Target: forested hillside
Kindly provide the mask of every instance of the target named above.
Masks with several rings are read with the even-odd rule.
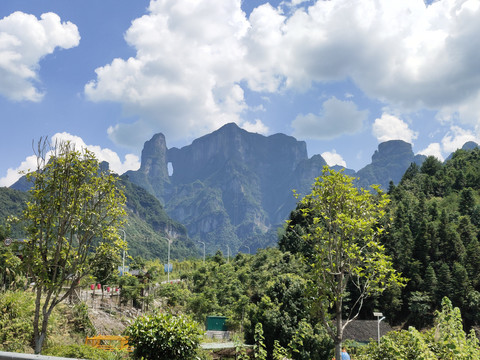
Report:
[[[392,256],[397,269],[410,279],[406,288],[402,291],[397,311],[393,311],[389,314],[399,321],[406,319],[412,324],[419,326],[426,325],[431,322],[433,310],[438,309],[443,296],[448,296],[456,307],[460,308],[469,326],[480,324],[480,246],[478,240],[480,225],[480,149],[476,148],[468,151],[459,149],[444,165],[433,157],[428,157],[421,167],[412,164],[397,187],[392,185],[389,190],[392,201],[390,212],[392,221],[390,233],[385,236],[384,242],[388,251]]]
[[[128,245],[128,256],[141,256],[148,259],[156,258],[166,261],[168,244],[167,238],[173,239],[171,246],[171,257],[175,259],[182,259],[199,255],[198,247],[188,238],[185,227],[168,216],[159,201],[143,189],[122,177],[121,181],[127,200],[127,222],[125,228],[125,234]],[[20,215],[29,196],[27,192],[8,188],[0,187],[0,224],[5,227],[7,217]],[[20,224],[13,224],[9,236],[15,238],[25,237]]]

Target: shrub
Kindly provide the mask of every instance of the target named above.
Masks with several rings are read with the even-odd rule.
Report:
[[[113,360],[128,359],[128,353],[124,351],[119,351],[111,352],[85,345],[72,344],[70,345],[60,345],[49,347],[42,352],[43,355],[55,356],[69,358],[79,359],[100,360]]]
[[[31,293],[23,292],[14,292],[8,291],[0,295],[0,350],[9,351],[26,351],[28,348],[33,336],[33,328],[32,323],[34,308],[34,299]]]
[[[356,359],[361,360],[381,360],[385,359],[408,360],[433,360],[437,359],[446,360],[469,359],[480,359],[480,353],[479,344],[473,330],[468,336],[463,329],[460,311],[458,308],[454,308],[451,302],[448,298],[444,298],[442,302],[442,310],[436,313],[435,326],[431,329],[424,333],[421,333],[411,326],[408,331],[404,331],[391,332],[382,337],[380,345],[372,343],[366,347],[359,350]]]
[[[134,346],[134,358],[138,359],[167,360],[189,360],[197,358],[197,351],[202,333],[197,323],[187,316],[158,313],[157,314],[138,317],[125,331],[125,335],[129,336],[129,344]]]

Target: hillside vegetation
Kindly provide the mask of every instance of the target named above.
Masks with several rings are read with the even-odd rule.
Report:
[[[121,178],[121,184],[127,199],[127,223],[125,227],[125,234],[128,245],[128,255],[134,257],[140,255],[145,258],[150,259],[158,258],[166,261],[168,248],[167,238],[174,239],[171,245],[171,257],[175,259],[183,259],[199,255],[198,247],[188,238],[185,227],[168,216],[160,202],[142,188],[130,182],[125,178]],[[29,198],[28,192],[0,187],[0,225],[4,227],[8,224],[6,220],[9,216],[19,216]],[[13,224],[9,236],[16,239],[25,237],[21,224]]]
[[[365,302],[360,319],[372,319],[372,311],[382,311],[390,324],[406,329],[411,325],[418,329],[432,329],[421,334],[414,329],[390,335],[379,349],[372,345],[361,358],[381,358],[379,354],[390,356],[396,352],[412,353],[415,343],[417,354],[397,358],[413,358],[423,351],[428,359],[447,359],[449,349],[464,351],[463,342],[453,345],[448,343],[457,333],[476,355],[479,344],[472,334],[467,338],[462,328],[469,330],[480,326],[480,148],[471,150],[458,150],[445,164],[429,156],[420,166],[412,162],[397,186],[391,183],[388,192],[390,200],[386,215],[381,221],[389,231],[382,234],[381,240],[396,269],[409,279],[407,286],[387,289],[384,293]],[[145,272],[143,278],[124,277],[118,281],[128,300],[137,307],[189,314],[202,325],[208,315],[228,316],[227,326],[241,335],[246,343],[254,343],[257,325],[261,322],[266,350],[271,357],[276,346],[288,348],[292,359],[331,359],[333,344],[319,320],[308,292],[312,269],[305,260],[313,257],[315,248],[300,235],[313,220],[314,214],[310,213],[305,217],[300,205],[290,213],[290,225],[280,235],[278,247],[262,249],[252,256],[240,252],[232,258],[219,251],[204,262],[199,258],[176,263],[172,277],[183,281],[163,284],[162,251],[154,254],[156,248],[149,242],[140,242],[135,246],[139,250],[134,265]],[[183,227],[163,216],[163,210],[160,204],[140,188],[127,183],[125,187],[132,229],[127,228],[127,241],[135,229],[137,240],[146,235],[161,234],[154,244],[160,249],[166,249],[165,233],[180,240],[185,234]],[[19,198],[24,195],[6,189],[2,198]],[[195,246],[184,245],[184,254],[195,250]],[[346,311],[351,307],[350,299],[346,299]],[[148,262],[145,258],[157,258]]]

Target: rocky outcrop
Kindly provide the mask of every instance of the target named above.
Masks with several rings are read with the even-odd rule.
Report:
[[[400,181],[407,168],[408,168],[413,161],[419,165],[427,158],[423,155],[415,155],[412,149],[412,145],[401,140],[392,140],[380,144],[372,157],[372,163],[366,166],[357,172],[355,176],[359,178],[356,182],[356,186],[367,188],[373,184],[379,184],[383,189],[387,190],[391,180],[396,184]]]
[[[163,201],[165,193],[168,189],[170,182],[168,171],[166,139],[163,134],[155,134],[150,141],[145,142],[142,152],[140,169],[136,171],[129,171],[124,174],[129,178],[129,180],[145,189],[160,200]]]
[[[141,169],[127,173],[130,180],[145,188],[161,200],[170,216],[187,227],[189,237],[207,243],[207,251],[211,253],[218,250],[234,252],[246,244],[252,251],[257,248],[274,245],[277,241],[275,229],[282,225],[296,204],[292,189],[303,195],[309,193],[314,179],[321,175],[325,160],[319,155],[308,158],[305,142],[283,134],[267,136],[247,132],[232,123],[193,141],[191,145],[180,148],[167,149],[164,135],[158,134],[146,142],[142,155]],[[366,188],[377,183],[387,190],[390,180],[397,184],[412,161],[421,164],[425,157],[414,155],[411,144],[398,140],[381,143],[373,155],[371,163],[356,173],[350,169],[344,169],[346,174],[359,177],[355,184]],[[169,164],[174,171],[169,175],[168,170]]]
[[[131,171],[126,174],[131,181],[145,188],[163,202],[168,213],[176,220],[186,225],[190,237],[209,243],[211,252],[216,251],[220,244],[226,244],[233,251],[245,244],[254,249],[257,235],[262,236],[272,227],[281,225],[295,205],[292,188],[304,188],[312,182],[313,178],[319,175],[325,162],[319,154],[308,160],[305,142],[283,134],[276,134],[268,137],[246,131],[232,123],[224,126],[216,131],[195,140],[191,144],[180,149],[175,147],[167,150],[164,135],[158,134],[145,144],[142,154],[141,168],[137,171]],[[173,171],[169,176],[168,171],[169,164]],[[270,246],[275,243],[276,238],[272,237]]]

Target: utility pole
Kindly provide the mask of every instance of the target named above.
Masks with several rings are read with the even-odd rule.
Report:
[[[167,268],[167,282],[169,282],[170,266],[170,246],[173,240],[171,239],[167,239],[168,243],[168,251]]]
[[[201,241],[197,241],[202,244],[203,244],[203,262],[205,265],[205,242]]]
[[[125,247],[123,250],[122,268],[122,276],[124,276],[125,272]],[[124,237],[124,247],[126,243],[126,233],[124,229],[118,229],[122,231],[123,231]]]

